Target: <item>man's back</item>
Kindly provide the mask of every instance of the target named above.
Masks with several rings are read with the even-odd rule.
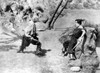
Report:
[[[76,30],[75,28],[71,36],[76,38],[77,40],[82,34],[82,29],[81,29],[77,27]]]

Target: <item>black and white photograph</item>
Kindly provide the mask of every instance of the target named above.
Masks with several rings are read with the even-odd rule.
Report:
[[[100,0],[0,0],[0,73],[100,73],[100,22]]]

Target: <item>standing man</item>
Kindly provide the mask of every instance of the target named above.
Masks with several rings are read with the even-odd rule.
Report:
[[[38,20],[39,19],[35,17],[32,21],[32,18],[29,22],[29,25],[25,28],[23,37],[22,38],[22,42],[19,52],[18,50],[18,54],[20,52],[24,52],[24,49],[28,46],[29,46],[31,42],[33,45],[37,45],[36,51],[36,55],[37,54],[41,53],[41,44],[37,36],[39,35],[36,33],[36,25],[35,24]]]
[[[42,7],[38,6],[37,5],[34,9],[33,11],[32,9],[31,15],[30,13],[29,19],[32,19],[29,21],[29,25],[25,28],[24,33],[22,40],[22,44],[19,51],[17,52],[23,52],[26,47],[30,45],[31,42],[33,45],[37,45],[36,52],[36,54],[43,53],[40,51],[42,51],[41,47],[41,43],[38,38],[37,36],[39,35],[36,33],[36,26],[38,26],[37,23],[42,21],[39,19],[41,18],[44,11]]]

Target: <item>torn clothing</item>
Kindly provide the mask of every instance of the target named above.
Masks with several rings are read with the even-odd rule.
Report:
[[[84,36],[83,33],[83,29],[77,28],[73,31],[73,34],[71,35],[71,39],[68,46],[68,53],[72,53],[73,51],[74,46],[78,43],[78,41],[79,37],[80,39]],[[80,40],[80,42],[81,42],[81,41]]]
[[[63,42],[63,46],[65,48],[65,51],[67,51],[67,53],[69,53],[70,54],[74,52],[75,52],[73,49],[75,45],[78,43],[78,39],[82,40],[81,39],[84,35],[85,34],[85,30],[83,28],[77,27],[72,32],[67,35],[65,35],[60,38],[61,41],[62,39],[65,40],[63,39],[64,37],[67,37],[65,38],[66,41]],[[62,38],[62,39],[61,38]]]
[[[71,35],[72,38],[74,38],[78,39],[82,34],[82,29],[78,28],[74,29],[73,33]]]

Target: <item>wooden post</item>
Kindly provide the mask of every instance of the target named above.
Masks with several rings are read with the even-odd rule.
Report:
[[[55,27],[54,26],[54,24],[57,19],[62,12],[69,2],[73,1],[71,0],[67,0],[64,6],[59,13],[54,20],[51,25],[51,28]]]
[[[51,29],[51,24],[55,16],[55,15],[57,12],[59,8],[63,1],[64,0],[61,0],[56,9],[50,21],[49,20],[48,28]]]

